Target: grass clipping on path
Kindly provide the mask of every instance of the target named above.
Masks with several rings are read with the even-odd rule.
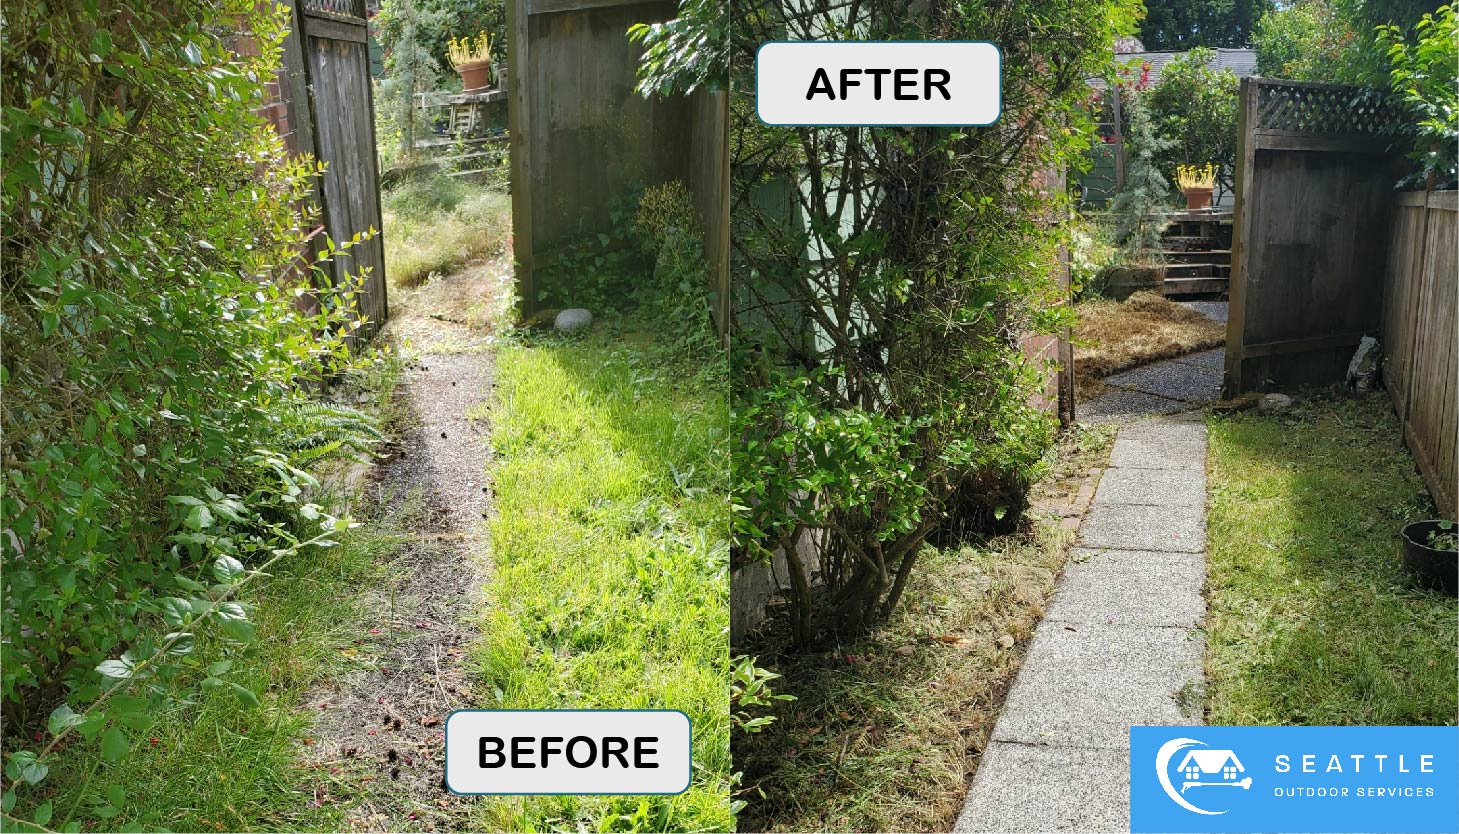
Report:
[[[1210,459],[1208,695],[1208,722],[1214,724],[1392,725],[1453,723],[1456,715],[1456,600],[1418,587],[1400,562],[1399,530],[1405,523],[1434,513],[1386,396],[1378,394],[1359,400],[1310,399],[1286,414],[1263,416],[1252,413],[1210,418]]]
[[[487,830],[732,830],[729,808],[728,645],[726,403],[720,394],[649,358],[649,354],[592,336],[585,339],[504,348],[499,355],[493,440],[497,459],[493,473],[497,514],[491,523],[495,570],[492,607],[478,652],[491,708],[679,708],[691,716],[694,732],[694,782],[683,795],[655,797],[547,797],[484,800],[480,827]]]
[[[1155,292],[1144,291],[1133,294],[1123,302],[1100,298],[1080,302],[1076,308],[1079,320],[1075,333],[1075,356],[1076,378],[1082,397],[1097,396],[1102,378],[1149,363],[1216,347],[1224,343],[1226,332],[1225,325],[1169,300]]]

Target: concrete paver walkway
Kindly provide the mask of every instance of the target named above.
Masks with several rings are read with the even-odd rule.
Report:
[[[1205,428],[1198,415],[1139,420],[1121,428],[1071,558],[987,746],[954,831],[1129,831],[1128,727],[1132,725],[1184,725],[1201,723],[1198,692],[1202,682],[1205,558]]]

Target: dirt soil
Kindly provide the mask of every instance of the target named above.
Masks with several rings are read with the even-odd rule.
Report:
[[[1139,366],[1220,346],[1225,342],[1225,325],[1169,300],[1155,292],[1146,291],[1132,294],[1124,303],[1102,298],[1078,303],[1079,322],[1075,330],[1075,359],[1077,399],[1083,401],[1094,400],[1103,390],[1102,378]]]
[[[355,642],[339,651],[362,662],[355,674],[317,686],[302,706],[319,714],[302,754],[304,764],[318,774],[313,803],[348,805],[347,822],[352,830],[433,830],[463,828],[472,799],[451,795],[443,786],[444,720],[453,709],[479,706],[466,656],[490,567],[486,521],[491,503],[488,481],[489,431],[485,421],[467,416],[484,414],[494,384],[490,341],[509,286],[510,263],[495,258],[414,290],[397,290],[391,298],[392,316],[384,335],[409,359],[397,395],[398,436],[369,476],[359,516],[386,536],[389,581],[369,591],[365,609],[379,613]]]

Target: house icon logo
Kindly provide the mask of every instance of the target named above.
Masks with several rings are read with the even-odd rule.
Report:
[[[1197,805],[1191,800],[1200,798],[1204,803],[1211,792],[1195,790],[1207,788],[1250,790],[1253,778],[1243,775],[1246,770],[1233,750],[1209,748],[1203,741],[1186,738],[1178,738],[1168,741],[1160,747],[1156,757],[1156,774],[1161,786],[1169,798],[1186,810],[1203,815],[1217,815],[1226,813],[1230,809],[1210,810]],[[1177,754],[1185,753],[1173,767]],[[1220,798],[1212,797],[1214,804],[1220,805]]]

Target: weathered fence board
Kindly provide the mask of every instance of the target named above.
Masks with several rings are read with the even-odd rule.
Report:
[[[1392,206],[1393,163],[1384,143],[1375,137],[1388,114],[1357,89],[1252,78],[1242,80],[1230,305],[1224,386],[1227,396],[1258,390],[1340,381],[1355,346],[1364,335],[1377,335],[1381,327],[1382,275],[1387,249],[1386,227]]]
[[[693,134],[689,149],[690,159],[686,184],[691,191],[704,226],[705,254],[711,271],[710,280],[713,293],[713,312],[723,338],[728,339],[727,323],[730,315],[729,260],[730,246],[728,124],[727,93],[700,90],[691,99]]]
[[[1459,240],[1459,192],[1402,194],[1395,212],[1385,282],[1382,331],[1385,354],[1384,380],[1404,427],[1405,437],[1438,507],[1450,519],[1459,512],[1459,460],[1455,457],[1459,439],[1459,333],[1455,330],[1459,308],[1459,259],[1455,259]]]
[[[1253,78],[1242,81],[1232,282],[1226,353],[1225,393],[1228,397],[1248,391],[1342,382],[1356,343],[1365,335],[1379,338],[1385,354],[1384,381],[1404,428],[1404,436],[1441,512],[1454,518],[1459,480],[1459,335],[1457,328],[1459,197],[1456,193],[1394,194],[1398,159],[1382,136],[1386,127],[1403,118],[1367,92],[1353,88]]]
[[[616,204],[636,186],[650,186],[677,179],[693,190],[706,234],[706,253],[713,259],[726,257],[727,210],[711,213],[728,200],[715,195],[723,179],[706,173],[725,152],[706,143],[723,145],[727,139],[724,95],[643,98],[634,88],[641,49],[625,36],[633,23],[661,21],[673,16],[677,5],[673,0],[510,0],[507,5],[510,74],[509,106],[514,222],[513,243],[523,312],[573,302],[572,291],[580,277],[553,270],[567,246],[613,229]],[[710,262],[716,286],[727,275],[727,265]]]
[[[284,120],[275,119],[292,153],[307,153],[328,166],[313,194],[320,209],[322,231],[338,244],[374,229],[376,236],[335,257],[326,269],[332,281],[341,286],[347,276],[365,275],[357,297],[359,314],[368,322],[357,335],[364,338],[376,333],[388,315],[381,218],[372,95],[363,0],[281,0],[292,11],[293,25],[283,44],[283,72],[277,96],[288,114]],[[322,251],[320,237],[311,238],[311,253],[317,257]]]

